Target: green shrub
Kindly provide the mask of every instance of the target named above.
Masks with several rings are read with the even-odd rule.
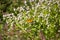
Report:
[[[14,1],[11,0],[12,3],[8,6],[6,11],[6,15],[3,15],[3,20],[5,25],[6,22],[8,26],[5,27],[7,27],[7,31],[5,30],[3,30],[3,36],[4,40],[7,39],[5,40],[10,40],[8,39],[13,40],[20,40],[18,39],[23,40],[40,40],[41,39],[39,35],[40,35],[40,30],[42,30],[44,35],[46,38],[46,40],[52,40],[50,39],[55,40],[56,38],[56,32],[57,32],[60,25],[60,13],[59,15],[60,11],[60,4],[59,6],[60,2],[59,4],[60,1],[58,0],[49,0],[35,1],[30,1],[26,0],[26,4],[25,2],[21,0],[20,2],[20,0]],[[1,11],[5,12],[4,11],[5,6],[8,4],[9,0],[8,3],[6,0],[7,3],[3,4],[2,5],[2,6],[0,6],[1,7],[3,7],[1,9]],[[4,27],[1,29],[2,30]],[[2,2],[4,2],[3,0]]]

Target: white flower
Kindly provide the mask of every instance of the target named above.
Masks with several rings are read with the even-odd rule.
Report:
[[[16,10],[14,7],[14,12]]]
[[[26,1],[23,2],[26,4]]]
[[[39,13],[41,14],[37,17],[43,17],[43,13]]]
[[[20,11],[19,9],[20,13],[22,10],[24,11],[23,7],[19,7]]]

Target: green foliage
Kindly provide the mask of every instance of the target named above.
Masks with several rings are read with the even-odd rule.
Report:
[[[7,40],[40,40],[41,39],[39,35],[40,35],[40,30],[42,30],[44,35],[45,35],[46,39],[47,40],[55,39],[54,40],[56,39],[56,33],[60,27],[60,4],[59,6],[60,3],[58,3],[58,0],[45,0],[41,1],[37,0],[30,0],[32,1],[28,0],[5,0],[3,1],[1,0],[0,3],[1,6],[0,7],[1,14],[5,12],[6,14],[5,15],[1,15],[1,18],[3,18],[3,22],[8,24],[8,26],[6,26],[7,29],[8,27],[7,31],[4,30],[0,32],[4,32],[3,33],[4,40],[6,39]],[[1,25],[0,31],[1,30],[5,27],[2,27],[4,25]]]

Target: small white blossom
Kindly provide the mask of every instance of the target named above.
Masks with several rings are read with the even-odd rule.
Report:
[[[26,1],[23,2],[26,4]]]
[[[16,10],[14,7],[14,12]]]
[[[37,17],[43,17],[43,13],[39,13],[41,14]]]

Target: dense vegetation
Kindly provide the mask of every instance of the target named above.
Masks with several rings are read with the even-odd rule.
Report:
[[[59,31],[60,27],[60,1],[58,0],[0,0],[0,39],[3,40],[44,40],[42,39],[49,40],[60,40],[60,29]]]

